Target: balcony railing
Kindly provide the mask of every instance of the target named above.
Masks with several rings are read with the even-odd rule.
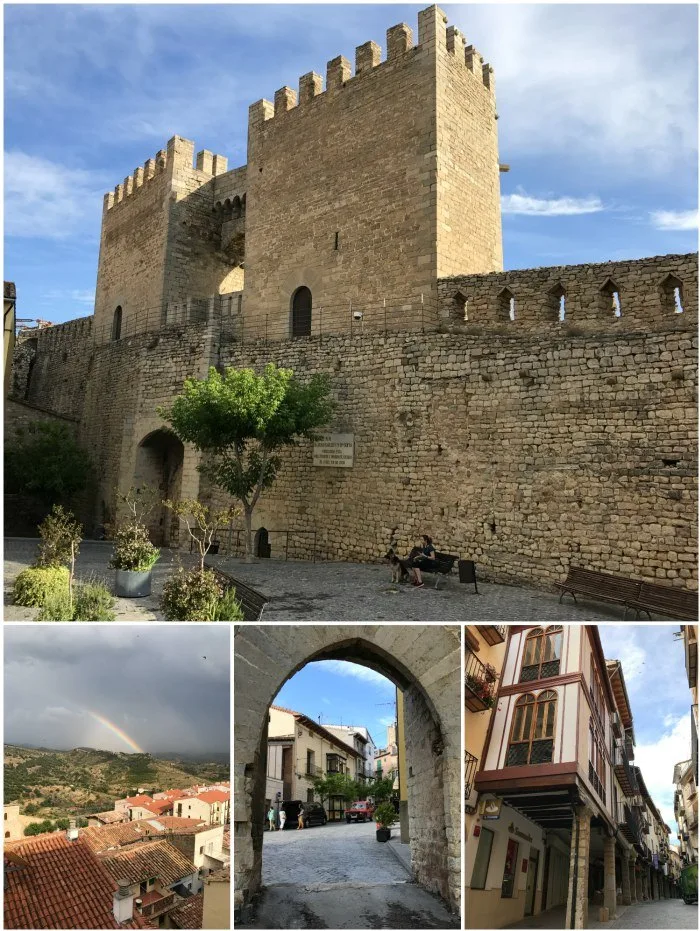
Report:
[[[467,751],[465,751],[465,808],[468,804],[473,787],[478,762],[478,758]]]
[[[495,670],[481,662],[474,653],[468,651],[466,657],[465,688],[465,704],[468,710],[475,712],[481,712],[493,706],[495,702],[496,690],[496,675]]]
[[[640,845],[642,844],[642,830],[641,819],[635,809],[624,804],[624,818],[619,827],[622,833],[629,842]]]
[[[606,799],[606,795],[605,790],[598,776],[593,767],[592,763],[589,760],[589,779],[599,797],[605,805]]]
[[[507,629],[506,625],[479,625],[479,632],[485,641],[490,645],[495,645],[504,642],[506,638]]]
[[[140,914],[144,917],[152,917],[168,909],[175,903],[176,896],[173,892],[154,901],[142,905],[139,910]]]
[[[626,753],[619,746],[615,750],[614,761],[615,763],[614,770],[625,796],[631,797],[639,793],[639,789],[634,771],[630,765]]]

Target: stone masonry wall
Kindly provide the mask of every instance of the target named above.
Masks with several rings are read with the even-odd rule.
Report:
[[[467,322],[469,326],[502,328],[504,333],[540,330],[551,332],[572,327],[595,332],[602,326],[610,330],[648,329],[659,330],[677,323],[674,289],[680,285],[684,313],[692,320],[698,313],[698,258],[696,254],[666,255],[635,260],[517,270],[481,275],[460,275],[443,278],[438,282],[440,316],[443,320]],[[612,290],[619,291],[620,317],[614,315]],[[514,300],[514,321],[509,318],[509,305],[511,296]],[[560,320],[562,294],[564,298],[564,319]]]
[[[32,337],[17,343],[15,357],[20,359],[20,364],[13,373],[13,396],[57,414],[80,419],[83,408],[83,401],[91,371],[92,338],[94,317],[83,317],[61,324],[34,331]]]

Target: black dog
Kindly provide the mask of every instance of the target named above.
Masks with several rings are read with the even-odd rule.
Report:
[[[409,575],[407,561],[399,558],[394,548],[392,546],[384,557],[391,564],[392,578],[392,583],[407,582]]]

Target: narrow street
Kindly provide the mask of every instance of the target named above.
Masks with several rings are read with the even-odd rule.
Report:
[[[348,824],[342,822],[297,831],[293,829],[265,834],[263,852],[263,881],[266,888],[241,921],[236,921],[236,927],[264,929],[419,929],[460,928],[459,917],[451,914],[442,901],[415,884],[410,873],[406,848],[398,851],[398,829],[394,828],[392,840],[385,844],[378,843],[375,838],[376,824]]]
[[[598,922],[596,910],[591,907],[589,911],[587,927],[589,931],[607,929],[696,929],[698,925],[698,905],[686,905],[682,899],[663,899],[658,901],[644,902],[629,906],[618,906],[618,917],[612,921]],[[534,917],[524,919],[506,927],[513,929],[565,929],[566,909],[559,906]]]

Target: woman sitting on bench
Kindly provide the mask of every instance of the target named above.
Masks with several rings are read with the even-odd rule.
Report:
[[[422,579],[421,570],[430,572],[434,571],[433,566],[430,564],[436,560],[436,551],[433,545],[431,536],[423,535],[421,537],[422,546],[418,550],[418,555],[412,557],[409,561],[410,570],[413,574],[412,584],[418,587],[423,587],[424,583]]]

